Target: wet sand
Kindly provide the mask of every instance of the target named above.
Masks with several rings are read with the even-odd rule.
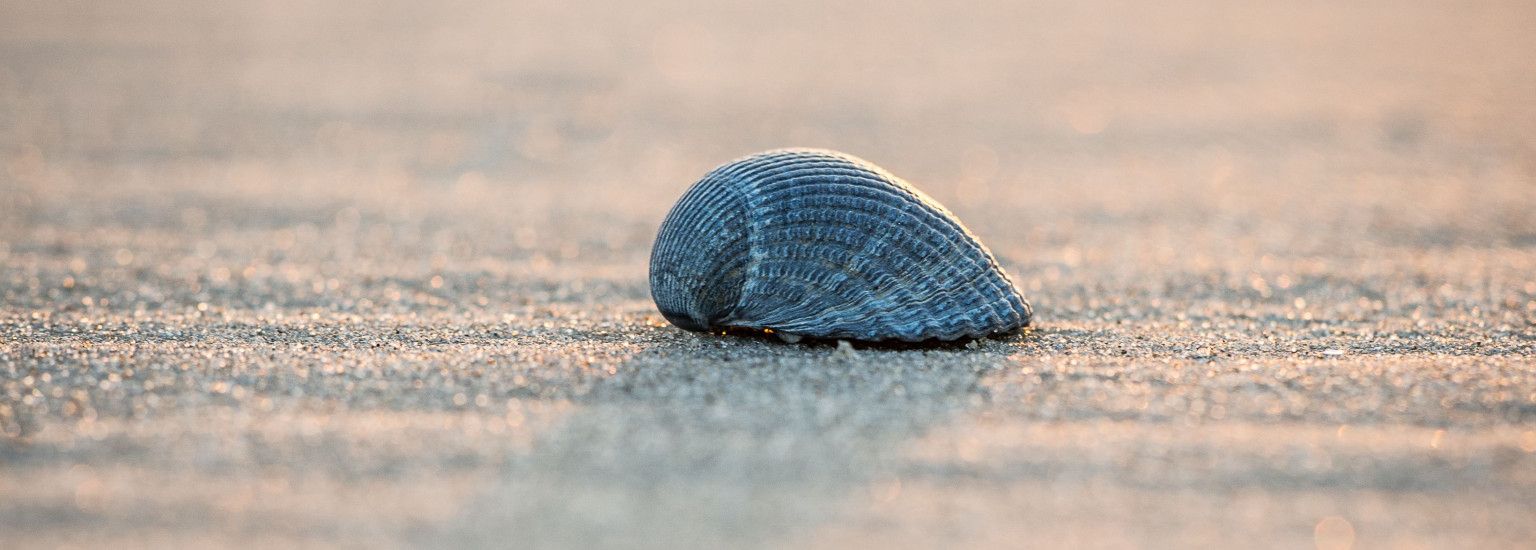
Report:
[[[1463,5],[1077,2],[891,5],[518,3],[215,5],[156,1],[117,4],[0,2],[0,547],[12,547],[964,547],[1525,547],[1536,534],[1536,38],[1536,9],[1515,1]],[[879,163],[942,201],[990,246],[1036,308],[1030,335],[929,349],[812,346],[688,333],[668,326],[648,299],[645,264],[656,227],[681,191],[713,166],[752,151],[793,145],[841,149]]]

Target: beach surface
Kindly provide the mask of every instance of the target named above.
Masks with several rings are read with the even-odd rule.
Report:
[[[1523,548],[1536,539],[1536,30],[1536,6],[1528,2],[935,2],[336,2],[0,2],[0,547],[1047,548],[1204,547]],[[786,145],[840,149],[885,166],[948,206],[989,246],[1036,309],[1029,334],[932,348],[837,347],[685,332],[666,324],[649,299],[646,264],[656,229],[677,196],[718,163]]]

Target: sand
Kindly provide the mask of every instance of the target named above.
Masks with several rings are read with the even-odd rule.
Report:
[[[40,547],[927,547],[1524,547],[1536,536],[1536,38],[1536,10],[1521,1],[1467,4],[1206,2],[873,3],[645,3],[347,2],[335,5],[138,1],[122,3],[0,3],[0,547]],[[670,203],[709,168],[743,154],[783,146],[835,147],[882,164],[946,204],[990,246],[1036,308],[1031,334],[930,349],[841,348],[689,333],[665,324],[645,286],[649,245]]]

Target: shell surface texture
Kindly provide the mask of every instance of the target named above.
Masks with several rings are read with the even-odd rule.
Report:
[[[871,341],[943,341],[1013,332],[1028,326],[1033,311],[985,246],[944,207],[905,181],[862,159],[829,150],[785,149],[751,155],[715,168],[689,189],[662,222],[651,256],[649,281],[656,306],[671,324],[693,331],[752,330],[770,332],[791,343],[803,337]]]

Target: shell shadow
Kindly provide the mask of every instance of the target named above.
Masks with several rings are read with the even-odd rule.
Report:
[[[763,330],[738,327],[732,327],[723,331],[720,335],[726,337],[747,339],[788,346],[825,347],[837,348],[841,342],[847,342],[859,349],[891,351],[922,350],[948,351],[974,350],[991,342],[1010,343],[1021,343],[1027,341],[1035,329],[1027,327],[1011,332],[996,334],[980,338],[962,336],[952,340],[930,339],[918,341],[888,340],[871,341],[867,340],[839,338],[821,338],[809,336],[802,336],[795,342],[787,342],[772,333]]]
[[[835,344],[787,345],[761,335],[722,337],[673,331],[661,341],[630,358],[574,400],[578,405],[564,422],[541,435],[529,453],[509,460],[500,478],[466,509],[450,533],[425,545],[503,546],[511,539],[526,547],[749,547],[794,545],[830,518],[864,502],[870,483],[893,476],[910,444],[935,427],[985,405],[991,399],[983,378],[1007,366],[1017,348],[1001,341],[928,347],[839,349]]]

